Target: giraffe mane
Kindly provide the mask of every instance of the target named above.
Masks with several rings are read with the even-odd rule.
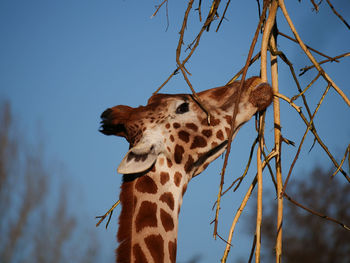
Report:
[[[132,228],[132,218],[133,212],[135,208],[135,198],[133,194],[133,187],[134,181],[132,180],[130,181],[126,181],[121,185],[120,200],[123,206],[119,219],[119,229],[118,233],[117,238],[120,243],[116,251],[117,258],[117,262],[131,262],[131,239],[130,239]]]

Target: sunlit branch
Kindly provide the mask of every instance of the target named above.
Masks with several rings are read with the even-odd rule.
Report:
[[[224,182],[224,178],[230,152],[231,148],[231,145],[234,131],[234,127],[236,120],[236,116],[238,112],[238,103],[236,103],[232,117],[231,130],[228,140],[228,143],[226,152],[224,162],[221,173],[221,179],[219,188],[219,192],[217,198],[217,202],[215,220],[213,236],[215,237],[216,235],[217,230],[218,226],[218,219],[220,207],[220,203],[222,192]],[[241,82],[238,90],[237,101],[240,101],[240,99],[245,79],[246,75],[250,62],[258,37],[259,32],[266,15],[267,5],[265,5],[263,11],[262,16],[261,16],[255,32],[253,40],[251,44],[245,65],[242,75]]]
[[[344,93],[334,82],[322,68],[315,59],[305,45],[301,39],[295,28],[293,23],[289,16],[284,3],[284,0],[277,0],[279,1],[279,5],[287,21],[287,22],[300,46],[310,60],[321,74],[326,81],[331,84],[331,85],[338,94],[342,97],[346,104],[350,107],[350,101]]]
[[[105,218],[109,215],[109,218],[106,224],[106,228],[108,227],[113,211],[120,203],[120,200],[118,200],[104,215],[100,216],[96,216],[96,218],[100,218],[100,219],[97,224],[96,222],[96,227],[98,227]]]
[[[348,52],[343,54],[342,54],[329,59],[324,60],[319,62],[320,65],[328,62],[332,62],[337,60],[337,59],[346,57],[350,56],[350,53]],[[301,73],[299,73],[299,77],[300,76],[304,74],[309,70],[315,67],[315,65],[310,65],[312,66],[303,67],[305,68],[300,69]]]

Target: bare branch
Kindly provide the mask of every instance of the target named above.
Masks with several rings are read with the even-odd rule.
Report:
[[[120,200],[117,201],[117,202],[113,204],[113,205],[104,215],[100,216],[96,216],[96,218],[100,218],[100,220],[96,223],[96,227],[98,227],[105,218],[110,214],[109,218],[106,224],[106,230],[108,226],[114,209],[120,204]]]
[[[293,199],[288,195],[284,192],[283,194],[287,199],[289,201],[295,205],[303,209],[312,214],[335,223],[339,225],[345,229],[349,231],[350,231],[350,226],[348,226],[338,220],[323,214],[313,210],[301,204]]]
[[[350,52],[348,52],[334,57],[332,58],[327,59],[319,62],[320,65],[328,62],[332,62],[335,61],[340,62],[338,61],[337,60],[337,59],[346,57],[350,56]],[[315,65],[310,65],[312,66],[303,67],[305,68],[300,69],[301,73],[299,73],[299,77],[300,76],[304,74],[309,70],[315,67]]]
[[[231,131],[228,139],[228,143],[226,152],[224,162],[221,173],[221,178],[217,200],[217,206],[215,220],[214,230],[213,234],[215,238],[217,230],[218,224],[218,219],[220,207],[220,203],[222,192],[224,182],[224,178],[229,155],[230,154],[231,146],[234,130],[234,128],[236,116],[238,112],[238,103],[236,103],[232,117]],[[264,8],[255,32],[254,37],[251,44],[247,58],[243,72],[239,89],[238,90],[238,101],[240,101],[240,99],[246,75],[251,59],[258,36],[260,29],[265,18],[267,7],[267,5],[264,5]]]
[[[334,7],[329,0],[326,0],[326,1],[336,16],[344,23],[346,27],[350,30],[350,26],[344,18],[336,11]]]
[[[294,35],[300,46],[313,64],[314,64],[317,69],[328,83],[332,84],[331,85],[341,97],[342,97],[346,104],[350,107],[350,101],[345,94],[334,82],[328,75],[321,67],[304,44],[296,30],[292,21],[290,18],[285,6],[284,1],[285,0],[277,0],[279,1],[279,5]]]

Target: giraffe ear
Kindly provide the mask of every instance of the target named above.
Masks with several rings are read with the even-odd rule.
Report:
[[[140,173],[145,171],[150,168],[155,162],[158,156],[153,146],[149,144],[145,143],[140,143],[135,146],[129,150],[125,157],[124,157],[117,170],[119,172],[117,173],[126,174],[131,174]]]

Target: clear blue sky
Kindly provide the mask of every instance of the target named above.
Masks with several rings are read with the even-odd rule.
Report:
[[[82,214],[81,220],[100,236],[100,240],[104,253],[101,260],[112,263],[116,245],[117,212],[113,217],[108,231],[102,227],[95,229],[95,216],[102,214],[118,199],[121,176],[115,170],[129,147],[123,139],[104,136],[98,132],[100,113],[108,107],[120,104],[136,106],[146,103],[147,99],[175,68],[175,51],[186,4],[181,1],[169,1],[169,28],[166,32],[167,23],[164,8],[155,18],[149,19],[159,1],[122,1],[116,0],[90,1],[37,1],[4,1],[0,1],[0,98],[9,100],[23,130],[31,141],[43,141],[49,159],[62,161],[67,173],[63,178],[70,183],[72,203],[80,203]],[[256,1],[232,2],[220,31],[205,33],[199,48],[188,66],[194,88],[198,91],[225,84],[244,64],[258,18]],[[219,182],[219,171],[223,162],[219,159],[200,176],[192,181],[185,196],[180,216],[178,247],[178,261],[183,262],[198,254],[202,256],[202,262],[216,262],[221,258],[225,245],[221,240],[213,241],[210,223],[215,215],[211,208],[216,198]],[[303,39],[312,46],[331,56],[335,56],[349,51],[350,33],[323,2],[319,13],[312,12],[310,2],[286,1],[292,17]],[[339,159],[350,140],[349,108],[337,94],[331,90],[315,121],[320,135]],[[241,130],[234,143],[226,179],[227,185],[242,173],[249,154],[250,146],[255,137],[254,125],[251,121]],[[219,232],[225,238],[236,210],[255,173],[252,168],[240,191],[226,195],[223,203]],[[309,155],[308,150],[312,144],[312,135],[308,137],[295,169],[295,176],[300,176],[315,165],[331,166],[329,161],[317,144]],[[298,144],[305,129],[297,114],[282,101],[282,135]],[[244,229],[246,220],[242,219],[235,234],[230,260],[234,262],[240,257],[248,258],[252,239]],[[350,58],[344,58],[341,65],[334,63],[324,66],[330,75],[350,98],[349,80]],[[279,47],[283,48],[297,70],[310,64],[297,46],[280,38]],[[298,93],[286,66],[280,65],[280,88],[282,93],[290,97]],[[180,73],[162,91],[169,93],[190,92]],[[318,81],[316,86],[308,93],[311,109],[315,108],[317,102],[326,86],[324,81]],[[186,43],[191,42],[199,26],[197,13],[192,12],[185,38]],[[284,146],[283,171],[287,172],[297,148]],[[345,1],[332,1],[349,22],[350,3]],[[266,137],[270,148],[273,135],[271,107],[267,114]],[[301,78],[303,88],[315,75],[315,71],[310,71]],[[279,27],[282,32],[292,35],[279,15]],[[257,67],[252,67],[248,75],[258,75],[259,71]],[[250,202],[246,211],[253,213],[254,203]],[[266,173],[265,188],[271,187],[270,180]],[[208,7],[203,5],[203,13],[208,12]],[[302,106],[300,98],[295,103]]]

